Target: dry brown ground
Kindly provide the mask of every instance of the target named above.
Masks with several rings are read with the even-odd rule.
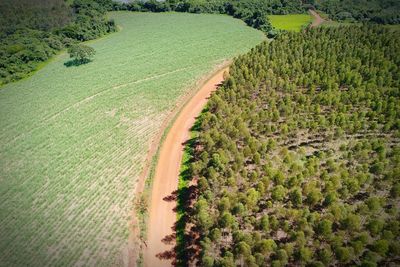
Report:
[[[316,27],[323,23],[324,22],[326,21],[315,11],[310,9],[309,11],[314,18],[313,23],[312,21],[311,27]]]

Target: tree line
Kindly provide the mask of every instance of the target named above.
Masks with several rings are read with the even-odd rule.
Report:
[[[144,12],[168,12],[170,11],[196,13],[209,13],[226,14],[242,20],[248,25],[264,32],[268,37],[272,38],[276,36],[278,32],[274,30],[269,21],[266,15],[275,14],[287,14],[302,13],[306,12],[308,5],[304,5],[301,0],[171,0],[161,1],[153,0],[145,1],[135,0],[129,3],[115,3],[111,6],[108,7],[113,10],[124,10]]]
[[[297,0],[173,0],[159,1],[155,0],[143,1],[137,0],[127,3],[115,2],[111,0],[75,0],[69,5],[63,0],[5,0],[0,2],[0,10],[2,15],[0,19],[0,85],[21,79],[38,68],[39,64],[53,56],[57,52],[79,41],[84,41],[93,39],[116,30],[114,21],[105,19],[105,12],[123,10],[146,12],[166,12],[171,11],[197,13],[213,13],[226,14],[242,20],[250,26],[262,31],[270,38],[276,37],[279,32],[272,27],[267,17],[270,14],[283,14],[304,13],[310,8],[317,8],[327,12],[334,20],[348,20],[371,21],[379,23],[399,23],[400,8],[398,2],[390,0],[378,1],[365,1],[309,0],[305,1]]]
[[[300,0],[199,0],[135,1],[128,3],[120,3],[109,0],[75,0],[69,5],[63,0],[20,0],[16,1],[5,0],[0,3],[0,12],[5,15],[0,17],[0,85],[23,78],[36,69],[41,62],[45,61],[61,50],[81,41],[91,40],[108,33],[116,31],[116,26],[113,20],[107,20],[104,15],[108,11],[125,10],[147,12],[164,12],[171,11],[197,13],[216,13],[227,14],[243,20],[250,26],[262,31],[272,38],[277,34],[268,21],[267,14],[303,13],[305,9]]]
[[[329,15],[331,19],[341,21],[350,21],[373,22],[381,24],[400,24],[400,2],[393,0],[358,0],[360,1],[348,0],[339,1],[337,0],[309,0],[309,3],[315,6],[316,8],[325,12]]]
[[[400,257],[400,215],[399,211],[400,183],[398,179],[400,172],[400,75],[400,36],[396,33],[379,26],[370,25],[361,27],[324,28],[308,29],[300,33],[283,33],[272,42],[265,42],[235,60],[224,83],[211,97],[205,110],[197,122],[198,135],[192,143],[192,158],[189,168],[190,177],[197,182],[194,203],[187,205],[186,249],[179,261],[186,263],[196,258],[199,266],[389,266],[398,264]]]

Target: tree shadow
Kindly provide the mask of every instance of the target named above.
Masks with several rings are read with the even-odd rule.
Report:
[[[75,67],[86,64],[91,62],[93,60],[87,59],[82,59],[80,60],[76,59],[72,59],[64,63],[64,66],[68,67],[72,67],[75,66]]]
[[[199,237],[200,237],[199,230],[194,225],[193,217],[194,213],[193,205],[198,196],[198,188],[190,168],[186,168],[180,172],[180,178],[184,185],[163,199],[166,202],[176,201],[177,205],[173,208],[178,214],[176,222],[172,228],[173,232],[172,234],[165,237],[161,240],[166,244],[176,244],[173,248],[156,255],[159,259],[172,260],[172,266],[188,266],[198,260],[200,248]],[[190,156],[188,160],[182,164],[187,165],[194,161],[193,153],[198,145],[197,138],[192,138],[184,143],[185,151]],[[197,119],[190,131],[198,131],[201,127],[201,120]]]

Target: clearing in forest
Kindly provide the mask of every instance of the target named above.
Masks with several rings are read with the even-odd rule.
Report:
[[[313,18],[310,14],[289,14],[287,15],[269,15],[268,17],[273,27],[280,30],[285,30],[299,32],[302,28],[302,27],[306,26],[312,22]]]
[[[0,93],[0,266],[103,266],[120,265],[125,259],[121,253],[127,244],[129,216],[136,182],[143,167],[150,142],[157,134],[164,120],[182,96],[195,86],[197,80],[208,73],[218,64],[248,50],[264,39],[262,33],[246,26],[242,21],[219,15],[203,15],[168,13],[161,14],[145,13],[115,12],[110,15],[120,27],[121,31],[88,44],[97,50],[93,62],[77,67],[64,65],[69,59],[67,54],[61,54],[30,78],[2,87]]]

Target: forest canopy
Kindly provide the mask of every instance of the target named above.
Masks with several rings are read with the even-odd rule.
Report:
[[[214,93],[197,123],[198,135],[192,142],[192,158],[189,168],[190,175],[197,183],[193,202],[186,204],[187,228],[182,261],[186,262],[197,257],[201,266],[293,266],[297,265],[318,266],[372,266],[397,264],[400,254],[400,216],[399,209],[400,183],[398,179],[400,175],[400,78],[399,74],[400,52],[400,35],[380,26],[371,26],[308,29],[300,33],[284,33],[272,42],[265,42],[234,61],[224,85]]]
[[[310,2],[318,9],[328,13],[331,19],[341,21],[360,21],[364,22],[369,21],[381,24],[400,24],[400,1],[394,0],[360,0],[356,1],[352,0],[311,0]]]
[[[0,16],[0,85],[10,82],[18,80],[25,77],[39,66],[40,63],[50,58],[59,51],[79,41],[91,40],[108,33],[116,30],[115,22],[105,19],[106,8],[104,2],[112,3],[112,1],[98,0],[74,0],[71,5],[67,5],[64,0],[19,0],[15,1],[11,0],[5,0],[0,2],[0,9],[2,16]]]

